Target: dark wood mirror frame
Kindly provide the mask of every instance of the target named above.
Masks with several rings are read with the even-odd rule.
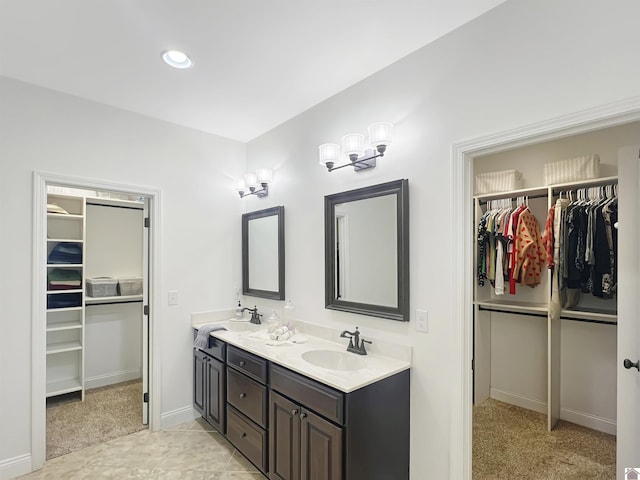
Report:
[[[242,275],[243,295],[279,300],[285,300],[285,257],[284,234],[284,206],[279,206],[248,213],[242,215]],[[278,216],[278,253],[278,290],[274,291],[254,289],[250,288],[249,267],[249,221],[270,216]]]
[[[400,321],[410,321],[410,310],[409,297],[410,291],[409,278],[409,202],[408,179],[404,179],[325,196],[325,308],[335,310],[384,318]],[[336,241],[335,222],[335,209],[337,204],[381,196],[396,195],[397,221],[396,231],[397,237],[397,307],[393,307],[347,301],[336,298],[336,255],[334,246]]]

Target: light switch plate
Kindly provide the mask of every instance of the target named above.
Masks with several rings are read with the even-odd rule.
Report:
[[[176,291],[169,291],[168,294],[168,305],[177,305],[178,303],[178,292]]]
[[[416,310],[416,331],[423,333],[428,333],[428,312],[425,310]]]

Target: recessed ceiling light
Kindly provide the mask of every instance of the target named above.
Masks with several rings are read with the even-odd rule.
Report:
[[[192,66],[192,62],[188,55],[184,52],[177,50],[173,49],[162,52],[162,57],[163,61],[170,66],[175,68],[182,69],[190,68]]]

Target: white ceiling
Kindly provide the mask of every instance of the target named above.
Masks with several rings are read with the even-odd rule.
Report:
[[[505,0],[0,0],[0,74],[34,84],[229,138],[248,141],[368,76],[498,5]],[[186,70],[171,69],[160,60],[161,51],[175,47],[187,51],[194,61],[193,68]]]

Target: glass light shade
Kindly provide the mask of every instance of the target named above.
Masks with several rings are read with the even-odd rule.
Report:
[[[182,69],[190,68],[192,66],[192,62],[188,55],[182,51],[176,50],[169,50],[162,52],[162,58],[165,63],[175,68]]]
[[[387,146],[392,143],[393,131],[393,124],[388,122],[380,122],[369,125],[368,129],[370,145],[374,147],[378,147],[379,145],[383,145]]]
[[[334,164],[338,162],[340,153],[340,145],[333,143],[327,143],[319,146],[319,163],[324,166],[330,162],[334,163]]]
[[[353,155],[361,156],[364,152],[365,148],[365,139],[364,135],[360,134],[347,134],[342,137],[342,149],[344,154],[348,156]]]
[[[244,176],[244,181],[245,185],[249,188],[254,187],[254,188],[258,186],[258,184],[257,177],[255,173],[246,173]]]
[[[245,184],[244,180],[240,179],[236,184],[236,188],[235,188],[237,192],[243,192],[248,189],[247,188],[245,185]]]
[[[272,170],[267,168],[261,168],[256,170],[256,174],[258,183],[262,184],[263,183],[269,184],[272,180]]]

